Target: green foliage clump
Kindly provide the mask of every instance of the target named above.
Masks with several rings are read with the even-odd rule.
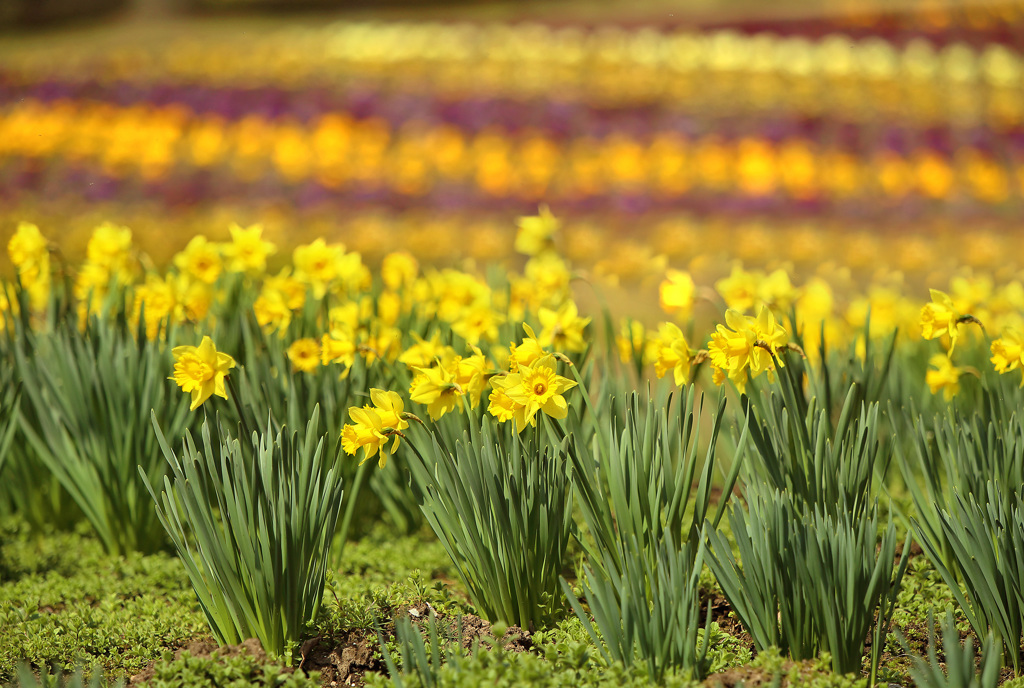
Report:
[[[54,333],[25,332],[15,350],[17,366],[23,381],[20,430],[33,452],[82,511],[109,552],[120,555],[134,550],[149,553],[166,548],[166,540],[139,474],[158,484],[166,471],[149,417],[157,413],[161,424],[172,436],[180,435],[190,421],[188,405],[168,378],[168,356],[165,342],[147,341],[143,325],[136,334],[121,316],[112,322],[93,318],[81,332],[74,322],[65,322]],[[173,335],[166,344],[174,345]]]
[[[412,450],[404,452],[422,497],[421,506],[424,516],[445,547],[478,612],[489,621],[516,625],[533,630],[552,622],[560,606],[559,581],[571,535],[573,498],[565,460],[568,437],[551,447],[541,436],[547,418],[520,436],[503,429],[494,430],[492,418],[470,419],[463,434],[451,430],[458,420],[450,420],[430,434],[415,428],[409,431]]]
[[[95,539],[65,533],[40,541],[21,531],[4,547],[9,571],[16,572],[16,578],[0,585],[0,682],[13,679],[19,662],[26,660],[36,667],[56,666],[58,670],[72,671],[79,662],[98,666],[109,675],[133,675],[165,651],[203,633],[205,624],[184,570],[177,559],[164,554],[115,556],[105,555],[103,545]]]
[[[928,624],[929,615],[953,608],[958,627],[963,632],[969,631],[969,625],[957,605],[955,596],[927,557],[920,555],[911,557],[897,596],[890,627],[885,639],[885,650],[889,657],[883,669],[884,676],[889,682],[904,683],[910,681],[909,670],[912,665],[912,657],[907,653],[907,648],[916,653],[926,652],[930,633],[934,631]]]
[[[86,536],[92,531],[88,524],[82,523],[76,532],[60,532],[34,533],[33,527],[27,519],[13,516],[0,519],[0,583],[15,581],[26,575],[51,571],[69,576],[79,569],[83,559],[103,558],[102,547],[98,541]]]
[[[941,527],[967,591],[966,596],[958,587],[955,571],[946,565],[940,544],[928,536],[920,522],[914,523],[924,549],[949,587],[972,628],[980,638],[993,631],[1016,675],[1022,672],[1021,642],[1024,631],[1024,604],[1020,592],[1024,586],[1024,553],[1019,545],[1024,538],[1024,503],[1020,494],[1007,495],[992,481],[988,481],[984,495],[957,496],[949,511],[939,511]]]
[[[631,663],[636,655],[646,664],[649,672],[657,681],[670,669],[682,669],[697,678],[705,675],[710,633],[698,645],[699,611],[698,577],[703,563],[703,547],[694,555],[695,545],[691,542],[678,549],[670,535],[666,535],[664,543],[652,553],[639,555],[640,547],[634,539],[631,545],[619,546],[618,564],[609,554],[605,556],[603,570],[596,571],[588,566],[582,586],[594,620],[593,625],[569,585],[563,581],[563,589],[573,609],[607,662]]]
[[[908,435],[910,447],[899,444],[899,464],[917,513],[915,524],[918,541],[927,540],[933,544],[934,556],[960,580],[961,574],[958,561],[943,525],[943,513],[956,511],[958,497],[985,500],[990,489],[994,489],[1004,498],[1013,498],[1024,484],[1024,416],[1019,414],[1019,394],[984,391],[981,409],[968,412],[960,404],[947,408],[946,413],[928,420],[911,407],[903,407],[904,424],[914,429]]]
[[[380,618],[389,616],[396,611],[427,603],[440,613],[473,613],[473,608],[461,597],[455,596],[445,583],[438,581],[428,582],[418,573],[389,584],[377,583],[368,583],[355,576],[338,577],[329,571],[326,580],[324,605],[315,624],[317,634],[329,636],[348,629],[371,629]]]
[[[272,428],[237,440],[218,422],[203,421],[201,445],[197,446],[189,433],[185,437],[180,460],[170,448],[153,413],[156,435],[170,468],[159,497],[144,474],[145,483],[157,504],[156,513],[174,543],[215,637],[221,643],[237,643],[253,636],[259,639],[267,653],[289,656],[307,625],[315,619],[322,601],[329,546],[341,512],[343,493],[339,472],[334,469],[340,453],[340,441],[333,456],[328,455],[327,437],[319,435],[319,407],[315,407],[303,437],[284,428],[275,434]]]
[[[877,669],[882,629],[886,628],[907,562],[909,539],[899,568],[894,573],[895,531],[891,521],[880,538],[876,511],[858,516],[845,512],[845,499],[840,496],[839,515],[831,516],[816,506],[812,513],[801,513],[801,504],[786,493],[764,489],[748,492],[748,509],[734,509],[730,519],[740,555],[740,562],[720,533],[709,532],[713,552],[709,563],[730,602],[760,651],[774,646],[790,653],[794,659],[811,659],[823,651],[832,652],[835,672],[844,673],[860,670],[865,636],[874,627],[872,673]]]
[[[698,677],[706,673],[710,639],[709,628],[699,644],[699,579],[703,565],[703,547],[700,536],[709,512],[717,442],[725,410],[726,397],[722,396],[711,422],[710,438],[701,462],[700,424],[703,400],[697,400],[695,387],[686,388],[674,410],[670,412],[671,398],[641,404],[639,394],[631,394],[622,408],[622,430],[611,418],[605,434],[597,435],[591,451],[585,442],[576,441],[570,450],[574,485],[591,538],[582,543],[588,554],[582,586],[594,620],[593,624],[571,588],[563,580],[563,590],[574,611],[607,663],[630,664],[637,655],[657,680],[668,671],[682,670]],[[735,462],[722,490],[727,499],[738,475],[739,463]],[[714,522],[725,512],[723,499]]]

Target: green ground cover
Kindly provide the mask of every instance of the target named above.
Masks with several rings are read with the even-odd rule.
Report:
[[[268,659],[256,643],[217,653],[182,565],[172,554],[110,556],[90,532],[34,534],[18,519],[6,519],[2,527],[2,582],[0,586],[0,682],[19,685],[19,666],[24,662],[70,676],[76,667],[85,667],[86,678],[102,672],[106,684],[123,680],[163,688],[177,685],[290,686],[330,685],[338,677],[338,666],[327,661],[309,675]],[[457,665],[438,670],[434,686],[469,686],[490,683],[500,686],[654,686],[642,667],[605,666],[579,621],[566,608],[556,625],[518,640],[514,628],[504,643],[493,641],[478,618],[441,545],[428,529],[406,537],[381,524],[360,540],[347,543],[341,556],[332,562],[320,616],[306,635],[322,647],[348,646],[370,652],[369,658],[357,663],[352,677],[373,686],[390,685],[373,629],[382,622],[387,646],[398,656],[392,619],[435,610],[454,636],[453,620],[465,615],[467,636],[474,636],[482,645]],[[791,684],[834,687],[864,685],[862,678],[830,674],[828,661],[791,662],[772,652],[753,655],[750,642],[716,590],[713,577],[702,575],[703,597],[722,603],[712,607],[720,618],[712,627],[711,684],[771,685],[778,675]],[[952,594],[924,556],[912,557],[887,639],[883,677],[888,681],[908,683],[910,660],[899,641],[898,632],[917,649],[926,648],[928,611],[954,605]],[[664,678],[667,686],[699,684],[671,673]],[[421,676],[406,676],[406,686],[424,686]],[[969,635],[967,624],[961,621],[963,636]]]

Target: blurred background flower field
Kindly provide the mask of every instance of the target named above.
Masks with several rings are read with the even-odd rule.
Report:
[[[270,239],[287,248],[321,235],[375,260],[400,243],[426,262],[510,261],[513,219],[546,203],[566,222],[566,256],[610,279],[634,283],[668,265],[711,274],[738,259],[750,267],[791,266],[807,277],[831,262],[869,280],[886,271],[925,281],[961,266],[1014,271],[1021,252],[1015,231],[1024,189],[1020,45],[1024,8],[1014,3],[783,3],[772,9],[723,0],[674,9],[671,3],[490,3],[383,5],[303,12],[260,14],[260,3],[202,2],[194,5],[117,3],[107,18],[55,25],[27,23],[36,4],[8,1],[15,11],[0,47],[0,242],[10,237],[19,218],[60,232],[62,250],[73,260],[81,257],[92,229],[103,220],[132,227],[138,246],[161,266],[197,232],[222,240],[230,223],[263,223]]]
[[[1024,0],[694,0],[355,1],[330,0],[0,0],[0,308],[0,683],[15,685],[380,685],[963,686],[1024,685],[1024,418]]]

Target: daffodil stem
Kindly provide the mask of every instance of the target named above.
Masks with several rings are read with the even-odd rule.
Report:
[[[956,321],[957,324],[964,324],[968,323],[977,325],[982,330],[983,334],[987,334],[986,330],[982,322],[973,315],[963,315],[958,317]]]
[[[413,420],[420,424],[420,425],[425,427],[424,421],[414,414],[406,412],[401,415],[404,420]]]

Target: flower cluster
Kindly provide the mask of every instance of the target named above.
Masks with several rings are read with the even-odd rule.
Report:
[[[440,347],[437,340],[426,341],[422,339],[399,358],[415,372],[409,392],[411,401],[427,406],[427,411],[431,419],[437,420],[446,413],[456,409],[462,411],[462,400],[466,398],[471,408],[476,408],[479,404],[491,373],[491,364],[478,348],[473,347],[471,356],[458,356],[450,346]]]
[[[520,219],[516,242],[526,255],[522,271],[509,270],[501,283],[473,271],[425,266],[408,250],[386,254],[372,270],[359,252],[321,237],[294,247],[286,264],[278,263],[276,243],[260,225],[228,227],[229,241],[216,241],[198,234],[171,260],[166,273],[153,269],[151,260],[133,244],[132,230],[109,222],[96,226],[87,243],[85,259],[76,267],[59,263],[70,276],[71,293],[64,295],[54,278],[53,247],[34,224],[19,224],[7,247],[26,295],[32,321],[43,327],[51,296],[70,297],[84,328],[88,317],[108,317],[122,303],[130,326],[155,342],[184,327],[213,332],[218,318],[233,317],[225,299],[234,299],[266,336],[280,340],[287,374],[318,376],[331,368],[343,379],[359,366],[405,366],[406,403],[421,405],[434,422],[453,411],[477,410],[486,397],[488,411],[501,421],[513,420],[520,431],[536,422],[537,413],[564,418],[565,396],[574,381],[557,374],[558,360],[586,356],[595,344],[590,320],[574,297],[571,279],[580,272],[559,249],[573,247],[573,227],[563,227],[546,207],[537,216]],[[725,272],[703,265],[700,272],[666,268],[656,302],[671,320],[647,325],[651,317],[622,320],[615,344],[621,359],[682,385],[694,380],[707,361],[715,383],[729,382],[742,392],[750,381],[784,363],[790,348],[817,362],[821,351],[853,346],[862,356],[870,340],[887,340],[895,332],[941,342],[945,361],[933,360],[925,382],[938,393],[956,394],[962,372],[977,372],[956,360],[963,343],[986,335],[981,323],[1002,335],[991,343],[992,366],[1000,373],[1023,368],[1018,332],[1024,331],[1024,285],[1014,278],[997,284],[991,273],[961,270],[921,309],[898,274],[883,275],[862,291],[852,273],[831,269],[800,282],[791,270],[748,268],[735,261]],[[226,362],[192,351],[174,378],[193,396],[194,408],[223,389]],[[0,309],[16,314],[19,304],[5,289]],[[527,336],[509,344],[511,323],[522,323]],[[363,415],[362,427],[377,427]]]
[[[726,324],[719,324],[708,346],[709,357],[714,367],[714,380],[720,384],[727,376],[741,391],[745,386],[748,377],[755,377],[775,369],[776,364],[782,365],[782,359],[777,356],[788,343],[788,336],[785,330],[776,323],[773,313],[768,307],[762,307],[756,317],[743,315],[736,310],[728,310],[725,315]]]
[[[17,272],[19,282],[29,295],[33,310],[42,310],[48,302],[50,293],[51,277],[49,244],[36,225],[21,221],[8,245],[8,255]]]
[[[509,372],[493,376],[490,381],[492,389],[489,398],[488,411],[502,423],[511,421],[517,432],[522,432],[526,426],[535,426],[537,414],[541,412],[553,418],[560,419],[567,417],[568,409],[563,393],[576,386],[577,382],[557,374],[556,356],[546,351],[529,326],[524,325],[527,337],[522,343],[510,347]]]
[[[353,407],[348,410],[352,424],[344,426],[342,433],[342,447],[347,454],[354,455],[362,448],[364,454],[361,463],[379,454],[379,467],[383,468],[386,464],[387,456],[398,448],[402,431],[409,426],[404,409],[404,402],[396,392],[372,388],[370,392],[371,403],[361,407]],[[390,449],[386,446],[393,439]]]

